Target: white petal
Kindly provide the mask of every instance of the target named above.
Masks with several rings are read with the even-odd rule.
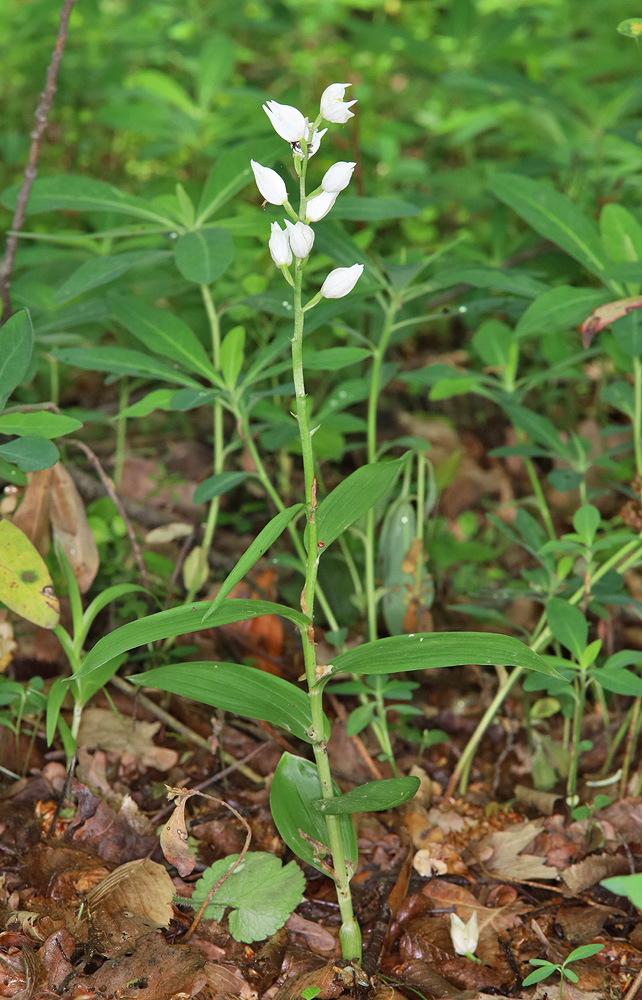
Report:
[[[322,192],[309,200],[306,207],[306,218],[308,222],[318,222],[326,216],[333,206],[337,197],[336,193],[326,192]]]
[[[321,290],[321,295],[326,298],[332,298],[334,299],[343,297],[350,293],[359,279],[365,266],[361,264],[355,264],[350,267],[345,267],[337,268],[330,272],[323,284]]]
[[[349,183],[356,165],[354,162],[340,161],[329,168],[326,172],[321,182],[321,186],[324,192],[337,194],[346,188]]]
[[[287,200],[287,191],[285,183],[278,173],[271,168],[265,167],[251,159],[251,164],[257,186],[260,193],[266,202],[276,205],[283,205]]]
[[[305,136],[306,129],[306,120],[300,111],[292,106],[279,104],[275,101],[268,101],[263,107],[278,135],[289,142],[296,142]]]

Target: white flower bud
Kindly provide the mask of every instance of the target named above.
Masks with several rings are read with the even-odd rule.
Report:
[[[268,101],[263,107],[278,135],[289,142],[298,142],[306,135],[306,120],[300,111],[294,107],[280,104],[275,101]]]
[[[479,938],[479,933],[477,915],[475,910],[467,923],[466,923],[454,913],[450,913],[451,929],[451,936],[454,948],[458,955],[474,954]]]
[[[283,205],[287,200],[287,190],[284,181],[275,170],[263,166],[251,159],[251,164],[257,186],[260,193],[265,201],[275,205]]]
[[[346,188],[349,183],[356,165],[354,162],[340,161],[329,168],[326,172],[321,182],[321,186],[324,192],[337,194]]]
[[[285,219],[285,224],[289,238],[290,246],[294,255],[298,258],[304,259],[308,257],[314,243],[315,235],[311,227],[298,220],[295,224]]]
[[[350,293],[359,279],[365,266],[361,264],[355,264],[350,267],[343,267],[337,268],[330,272],[326,278],[321,288],[320,293],[323,297],[335,299],[343,297]]]
[[[337,198],[337,194],[323,191],[320,194],[308,200],[306,207],[306,222],[318,222],[326,216],[333,206]]]
[[[271,223],[271,234],[268,245],[274,263],[279,267],[284,265],[289,266],[292,261],[292,252],[287,231],[282,230],[276,221]]]
[[[344,103],[343,98],[346,88],[352,85],[345,83],[335,83],[327,87],[321,96],[320,107],[321,114],[324,119],[329,122],[342,124],[347,122],[355,114],[348,109],[357,102],[356,100]]]

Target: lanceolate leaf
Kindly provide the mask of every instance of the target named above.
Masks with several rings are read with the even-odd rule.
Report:
[[[299,858],[318,870],[327,873],[319,856],[319,852],[311,842],[301,835],[300,830],[319,844],[328,847],[328,833],[324,816],[315,805],[321,793],[317,769],[313,763],[285,751],[274,773],[270,794],[270,806],[273,818],[282,839]],[[358,850],[355,830],[350,814],[338,816],[346,859],[356,865]],[[334,793],[341,794],[335,784]],[[325,856],[326,865],[332,859]]]
[[[233,261],[234,255],[234,244],[228,231],[220,227],[213,227],[189,232],[180,237],[175,248],[175,263],[182,275],[189,281],[201,284],[208,284],[214,281],[224,273]]]
[[[112,185],[89,177],[64,175],[54,177],[38,179],[34,182],[26,208],[27,214],[34,214],[50,210],[99,211],[114,212],[133,216],[157,223],[164,223],[171,227],[176,224],[143,199],[122,191]],[[15,207],[20,185],[14,185],[2,193],[2,204],[11,209]]]
[[[373,781],[355,788],[346,793],[330,799],[319,798],[315,804],[321,813],[335,815],[371,811],[381,811],[393,808],[406,802],[416,794],[420,784],[420,779],[414,776],[396,778]]]
[[[151,351],[164,357],[178,362],[192,374],[197,373],[211,379],[212,367],[204,348],[190,327],[168,310],[155,308],[137,297],[111,294],[109,298],[111,309],[116,319]]]
[[[515,174],[500,173],[491,178],[489,186],[493,194],[513,209],[541,235],[555,243],[592,272],[599,275],[610,263],[601,243],[597,227],[591,218],[587,217],[564,195],[555,190],[551,185]]]
[[[210,606],[210,602],[197,602],[154,614],[122,626],[100,640],[84,658],[81,667],[76,676],[87,674],[118,654],[131,650],[148,643],[201,629],[204,615]],[[311,620],[300,612],[269,601],[230,599],[210,617],[207,627],[214,627],[269,614],[276,614],[287,618],[299,626],[307,626]]]
[[[319,541],[326,547],[338,537],[348,526],[356,521],[378,502],[393,485],[406,459],[402,458],[391,462],[372,463],[358,469],[339,484],[319,505],[316,516]]]
[[[53,438],[76,431],[83,426],[81,421],[63,414],[54,413],[44,410],[40,411],[17,412],[0,415],[0,434],[13,435],[25,435],[34,434],[46,438]]]
[[[321,680],[322,685],[338,673],[345,672],[364,675],[401,672],[419,669],[430,669],[468,664],[518,666],[557,676],[557,671],[546,663],[541,657],[522,642],[510,636],[481,632],[451,632],[407,635],[390,637],[363,644],[338,655],[329,665],[331,669]]]
[[[227,662],[189,662],[162,666],[128,678],[133,683],[171,692],[245,717],[263,720],[286,730],[307,743],[311,742],[308,733],[311,723],[309,698],[301,689],[281,678],[255,668]],[[328,723],[327,732],[328,739],[330,732]]]
[[[54,294],[53,298],[54,304],[61,304],[93,288],[109,283],[133,268],[139,266],[151,265],[169,257],[169,253],[165,251],[134,251],[107,257],[99,257],[84,262],[64,283]]]
[[[194,379],[166,361],[140,351],[112,346],[88,348],[63,348],[52,352],[57,359],[71,365],[89,370],[106,372],[114,374],[128,374],[150,378],[196,388],[200,388],[199,383]]]
[[[0,329],[0,411],[4,406],[6,400],[11,393],[22,380],[28,370],[33,344],[33,329],[30,316],[27,310],[21,310],[9,318]]]
[[[225,580],[203,619],[203,622],[210,619],[216,612],[232,589],[264,554],[270,546],[282,533],[290,522],[303,507],[303,503],[298,503],[278,513],[261,531],[251,544]]]

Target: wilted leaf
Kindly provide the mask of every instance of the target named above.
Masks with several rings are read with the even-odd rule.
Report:
[[[185,818],[185,805],[188,799],[197,793],[193,790],[182,788],[172,788],[166,785],[168,798],[176,800],[175,809],[160,833],[160,846],[167,861],[174,865],[182,878],[188,875],[193,871],[196,861],[188,845],[188,835]]]
[[[554,879],[560,875],[557,869],[546,865],[544,858],[536,855],[525,855],[520,853],[538,834],[542,828],[542,824],[535,822],[527,822],[514,825],[507,830],[494,833],[473,845],[473,851],[489,871],[498,876],[515,880]]]
[[[51,542],[50,517],[50,506],[51,494],[50,490],[51,474],[51,468],[39,471],[27,473],[28,484],[24,492],[18,509],[11,518],[12,522],[24,532],[42,556],[46,556],[49,550]]]
[[[51,470],[51,517],[52,527],[62,547],[76,579],[81,593],[85,593],[91,585],[99,568],[99,554],[93,534],[87,520],[82,500],[70,475],[61,463],[57,463]]]
[[[59,621],[59,602],[54,593],[50,574],[42,558],[24,533],[8,520],[1,520],[0,525],[0,599],[13,611],[37,625],[47,628],[54,628]]]
[[[592,312],[582,325],[581,329],[583,346],[588,348],[595,335],[605,327],[635,310],[642,308],[642,297],[638,296],[613,301],[600,306]]]
[[[98,747],[119,754],[130,753],[140,766],[152,767],[162,770],[168,770],[177,762],[178,754],[172,749],[156,746],[153,741],[153,736],[159,731],[160,723],[137,721],[133,726],[130,718],[118,716],[110,709],[88,708],[83,712],[77,738],[78,746]]]

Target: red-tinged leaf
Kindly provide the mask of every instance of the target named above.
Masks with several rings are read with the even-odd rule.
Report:
[[[622,299],[607,303],[595,309],[584,322],[581,327],[582,341],[585,348],[589,347],[594,336],[604,328],[633,311],[642,307],[642,296],[638,296]]]

